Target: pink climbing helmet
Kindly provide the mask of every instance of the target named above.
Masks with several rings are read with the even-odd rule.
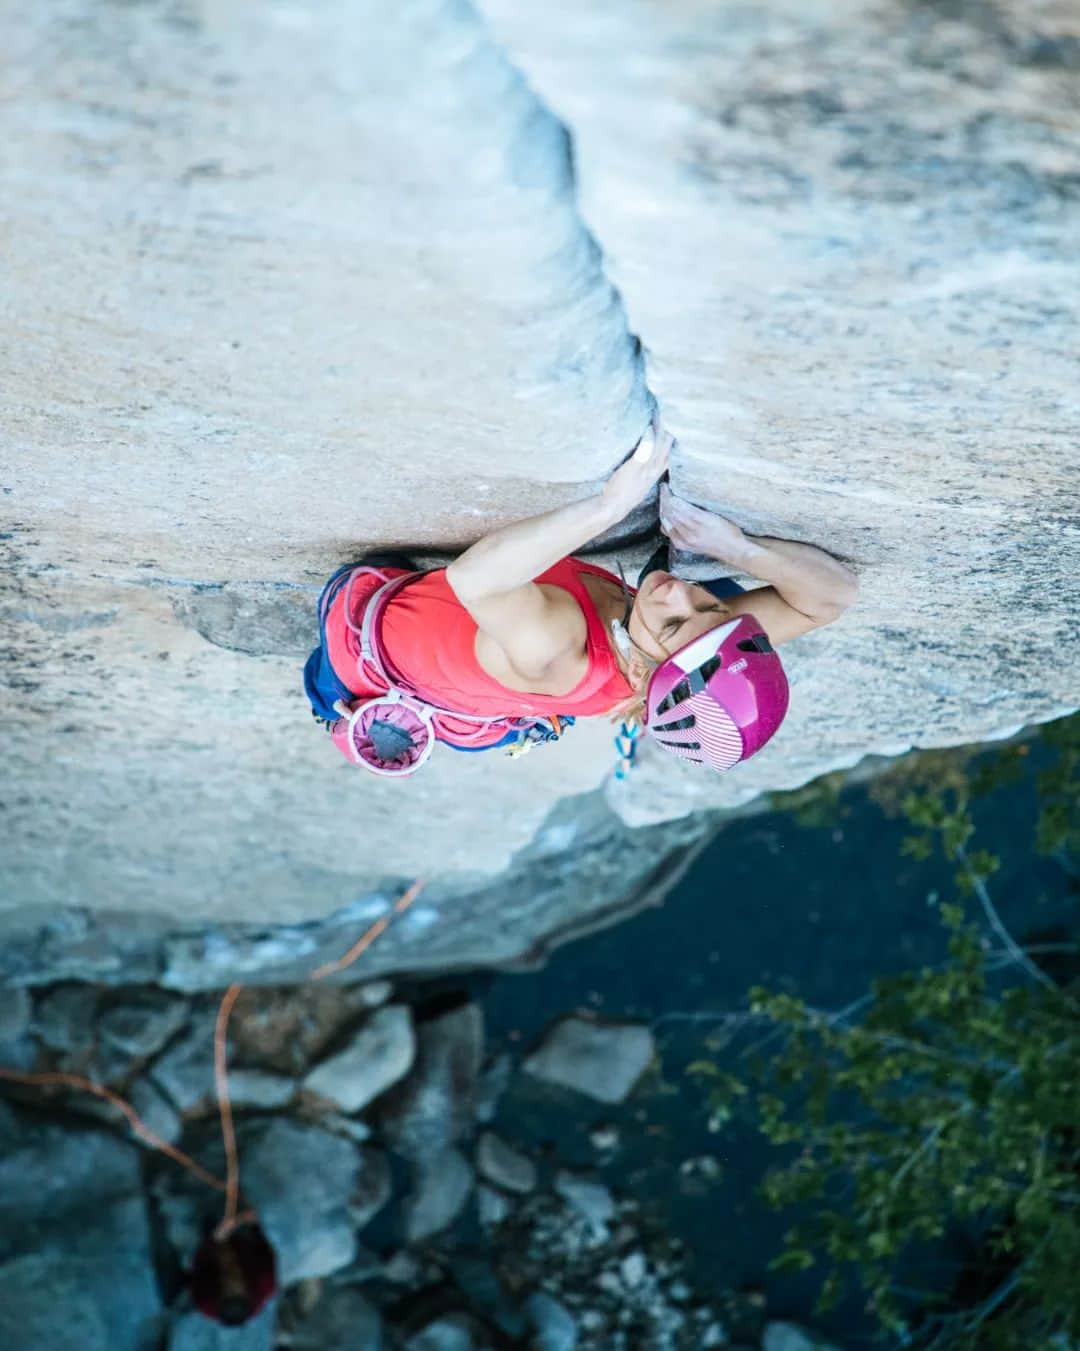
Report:
[[[789,687],[781,662],[759,622],[752,614],[743,614],[707,630],[674,653],[653,672],[646,691],[646,731],[658,745],[683,759],[721,772],[757,753],[774,734],[788,711]]]

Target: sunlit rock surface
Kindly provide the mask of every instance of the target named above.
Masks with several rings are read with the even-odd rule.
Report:
[[[464,0],[237,7],[62,1],[5,15],[0,122],[5,130],[4,437],[5,830],[6,975],[29,980],[49,957],[70,976],[158,977],[187,989],[261,970],[306,971],[328,935],[303,927],[335,912],[350,930],[405,878],[430,876],[433,891],[385,951],[412,968],[518,957],[632,894],[664,847],[649,835],[635,848],[584,794],[610,774],[610,727],[597,720],[522,761],[441,752],[411,781],[385,784],[348,767],[313,728],[298,682],[320,579],[352,553],[391,543],[444,554],[491,527],[591,492],[648,420],[651,388],[680,438],[675,487],[756,531],[812,541],[850,559],[863,583],[858,608],[785,651],[793,709],[772,746],[733,774],[713,779],[650,757],[609,801],[633,825],[741,803],[875,753],[1001,736],[1076,705],[1076,248],[1080,167],[1076,24],[1065,7],[836,6],[489,0],[482,19]],[[220,929],[185,937],[184,925],[243,922],[239,946]],[[680,858],[705,828],[684,821],[668,852]]]
[[[235,6],[61,2],[5,15],[0,101],[5,143],[5,572],[0,612],[11,631],[5,906],[60,902],[182,916],[288,920],[325,914],[381,880],[419,872],[497,872],[530,839],[561,794],[594,788],[607,764],[608,729],[576,728],[574,751],[521,763],[445,752],[410,784],[385,784],[351,770],[314,727],[299,683],[320,582],[340,562],[378,544],[459,547],[490,527],[593,492],[649,420],[639,349],[573,202],[570,138],[489,38],[469,4],[436,0]]]
[[[857,610],[784,651],[793,705],[772,746],[733,775],[711,781],[656,755],[613,800],[629,821],[655,820],[764,789],[793,786],[862,755],[995,738],[1077,706],[1080,590],[1077,316],[1080,221],[1080,17],[1065,0],[1020,5],[805,0],[746,5],[713,1],[482,0],[497,34],[543,98],[574,130],[582,214],[604,245],[605,263],[646,346],[648,379],[682,448],[672,478],[679,492],[756,532],[811,542],[849,560],[863,583]]]

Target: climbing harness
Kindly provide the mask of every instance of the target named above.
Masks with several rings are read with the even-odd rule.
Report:
[[[335,745],[350,761],[380,776],[397,777],[413,774],[429,759],[437,740],[459,751],[479,751],[503,747],[513,759],[525,754],[536,745],[559,739],[576,720],[571,716],[480,716],[440,706],[419,693],[393,666],[380,641],[380,620],[389,601],[421,573],[360,563],[339,569],[329,580],[319,600],[320,646],[313,651],[305,668],[305,686],[315,719],[325,725]],[[346,688],[329,662],[326,641],[326,617],[342,586],[344,620],[358,640],[356,679],[361,691]],[[368,590],[360,625],[353,622],[354,589],[359,584]]]

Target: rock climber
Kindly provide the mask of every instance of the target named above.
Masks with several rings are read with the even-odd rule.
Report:
[[[857,578],[844,564],[812,545],[745,534],[736,523],[681,499],[663,482],[659,495],[660,526],[667,538],[642,570],[635,589],[602,567],[575,556],[575,551],[616,525],[653,492],[667,473],[674,439],[656,421],[597,494],[486,534],[447,567],[418,573],[408,559],[375,556],[333,575],[322,597],[323,642],[310,658],[304,680],[315,714],[327,722],[345,754],[382,772],[410,772],[430,749],[414,751],[424,731],[414,715],[371,696],[390,685],[390,701],[416,695],[422,718],[425,704],[438,710],[437,738],[464,750],[519,743],[539,725],[546,740],[578,716],[612,715],[632,737],[645,730],[653,741],[679,758],[721,771],[756,753],[777,730],[788,708],[788,686],[775,648],[837,619],[857,595]],[[766,583],[745,591],[730,578],[695,585],[667,571],[667,545],[705,556]]]

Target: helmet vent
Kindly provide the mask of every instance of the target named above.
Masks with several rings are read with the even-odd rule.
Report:
[[[694,715],[690,714],[685,717],[671,722],[656,726],[653,730],[657,733],[678,731],[688,729],[694,726],[696,720]]]
[[[690,675],[692,688],[699,680],[701,689],[723,665],[723,659],[717,655],[706,661]],[[698,689],[694,689],[695,694]]]
[[[691,742],[673,741],[664,741],[660,740],[660,744],[676,749],[681,752],[686,751],[701,750],[701,743],[696,741]]]
[[[691,696],[689,680],[683,678],[665,697],[657,707],[656,712],[658,716],[666,713]]]
[[[774,651],[769,639],[764,633],[758,633],[747,639],[740,640],[737,644],[738,649],[742,651],[755,651],[765,653],[770,653]]]
[[[704,689],[707,683],[723,664],[723,659],[719,656],[714,656],[692,671],[672,689],[656,708],[656,717],[666,713]]]

